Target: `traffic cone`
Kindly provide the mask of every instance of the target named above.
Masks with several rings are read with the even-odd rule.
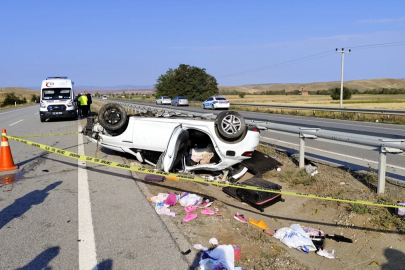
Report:
[[[15,166],[11,152],[8,140],[6,137],[2,137],[1,139],[1,143],[0,162],[0,172],[5,171],[17,170],[18,168],[19,167]],[[6,135],[6,131],[4,128],[2,131],[2,136],[5,135]]]

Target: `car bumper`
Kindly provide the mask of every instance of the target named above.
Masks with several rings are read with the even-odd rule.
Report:
[[[166,105],[164,104],[169,105],[171,104],[171,101],[162,101],[162,105]]]
[[[77,117],[77,113],[76,110],[65,110],[67,111],[58,112],[40,111],[39,113],[41,118],[70,118]]]
[[[218,103],[213,105],[215,106],[213,107],[218,108],[229,108],[230,106],[230,104],[228,103]]]

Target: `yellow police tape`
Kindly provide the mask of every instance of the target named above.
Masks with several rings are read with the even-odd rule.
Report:
[[[81,132],[67,132],[65,133],[60,133],[50,134],[36,135],[32,135],[16,136],[12,136],[15,138],[22,138],[37,137],[41,137],[54,136],[69,135],[83,133]]]
[[[264,192],[268,192],[287,195],[317,199],[350,203],[360,204],[384,207],[403,208],[403,206],[399,206],[395,204],[383,203],[378,203],[366,201],[349,199],[345,199],[334,197],[318,195],[276,190],[234,183],[232,184],[213,180],[209,180],[192,176],[172,173],[168,173],[151,169],[147,169],[129,165],[83,155],[49,146],[21,139],[16,136],[2,135],[4,137],[42,149],[49,152],[76,159],[99,164],[116,168],[119,168],[136,172],[164,176],[170,179],[175,180],[181,179],[184,180],[202,183],[206,183],[218,186],[227,187],[231,187]]]

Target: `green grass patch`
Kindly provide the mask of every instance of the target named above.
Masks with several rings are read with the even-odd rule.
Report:
[[[358,214],[369,214],[376,215],[380,214],[380,211],[378,210],[374,210],[367,206],[368,205],[356,204],[351,204],[353,205],[348,206],[348,210],[354,212]]]

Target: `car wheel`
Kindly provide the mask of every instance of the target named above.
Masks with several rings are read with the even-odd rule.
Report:
[[[211,110],[215,110],[215,108],[213,104],[211,106]]]
[[[175,106],[178,107],[178,103],[175,103]]]
[[[45,118],[40,117],[40,121],[43,122],[45,121]]]
[[[203,109],[206,109],[204,103],[202,106]]]
[[[215,122],[218,131],[224,138],[229,139],[236,139],[238,138],[245,132],[246,126],[244,119],[238,112],[232,111],[224,111],[219,114],[216,119]]]
[[[100,125],[104,128],[108,130],[114,131],[122,129],[126,124],[127,120],[127,114],[124,108],[118,104],[114,103],[109,103],[105,105],[99,110],[99,115],[98,117]]]

